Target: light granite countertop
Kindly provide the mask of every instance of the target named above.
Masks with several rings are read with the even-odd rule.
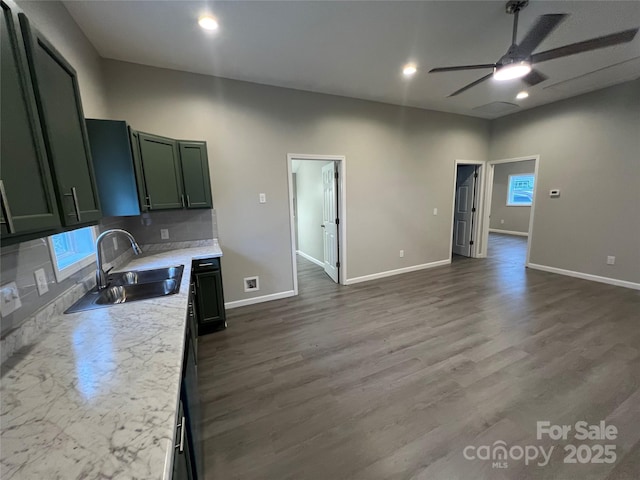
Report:
[[[173,250],[134,258],[125,269],[149,269],[177,265],[185,265],[179,294],[66,315],[33,346],[17,353],[4,365],[1,383],[1,464],[0,475],[1,479],[83,479],[88,478],[169,479],[171,475],[177,407],[181,377],[191,260],[223,256],[216,242],[214,246]]]

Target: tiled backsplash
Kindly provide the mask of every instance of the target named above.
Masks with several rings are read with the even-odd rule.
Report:
[[[132,233],[140,245],[170,243],[217,238],[217,224],[214,209],[195,209],[193,210],[175,210],[151,212],[134,217],[125,217],[125,229]],[[169,239],[161,239],[161,229],[168,229]]]
[[[18,327],[25,319],[29,318],[38,310],[49,303],[80,282],[89,274],[95,271],[95,264],[86,267],[58,283],[56,279],[46,237],[1,248],[1,266],[0,284],[4,285],[10,282],[16,282],[22,307],[0,320],[0,336],[5,337],[7,333]],[[40,297],[37,290],[34,272],[41,268],[45,270],[49,291]],[[126,252],[125,243],[121,242],[119,252],[114,252],[112,242],[105,242],[104,249],[104,258],[106,262],[111,262],[118,256]],[[113,217],[105,217],[98,226],[100,232],[112,228],[124,228],[123,218]]]
[[[51,319],[58,318],[61,313],[94,285],[95,264],[90,265],[57,283],[46,237],[1,248],[1,265],[0,285],[16,282],[22,306],[12,313],[2,318],[0,324],[2,362],[18,349],[35,341],[39,335],[50,327]],[[119,227],[131,232],[146,253],[169,248],[184,248],[207,244],[217,237],[217,227],[214,210],[181,210],[177,211],[154,212],[137,217],[104,217],[98,226],[100,232]],[[112,241],[103,242],[103,257],[106,269],[112,266],[117,268],[129,261],[134,254],[125,238],[119,240],[119,248],[116,252]],[[49,291],[40,297],[37,290],[34,272],[39,269],[44,269]],[[160,229],[169,229],[169,239],[161,239]]]

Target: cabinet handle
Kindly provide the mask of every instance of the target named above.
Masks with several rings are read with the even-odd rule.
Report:
[[[6,193],[3,182],[4,181],[0,180],[0,195],[4,206],[4,210],[6,218],[6,221],[1,222],[7,224],[9,233],[15,233],[15,229],[11,212]]]
[[[71,213],[67,215],[69,216],[76,216],[78,222],[82,221],[81,220],[81,217],[78,200],[77,196],[76,187],[72,187],[71,189],[71,193],[64,194],[64,196],[71,196],[73,200],[74,207],[75,213]]]
[[[188,193],[186,197],[187,199],[187,207],[189,207],[190,209],[191,205],[189,194]]]
[[[198,267],[212,266],[213,264],[213,262],[208,262],[210,263],[202,263],[198,264]]]
[[[185,418],[183,415],[181,421],[177,426],[177,428],[180,428],[180,440],[179,445],[175,445],[175,449],[178,449],[179,453],[183,453],[184,449],[184,438],[185,422]]]
[[[183,193],[181,196],[182,209],[183,208],[185,208],[185,198]]]

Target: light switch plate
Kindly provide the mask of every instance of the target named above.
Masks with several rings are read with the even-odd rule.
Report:
[[[434,208],[433,210],[433,214],[434,216],[438,214],[438,208]]]
[[[169,239],[169,230],[167,229],[161,229],[160,231],[161,235],[161,239],[165,240]]]
[[[4,317],[9,315],[22,306],[20,300],[17,286],[15,282],[11,282],[1,287],[0,292],[0,314]]]
[[[259,196],[259,203],[266,203],[266,194],[264,193],[260,193]]]
[[[38,293],[41,296],[48,292],[48,284],[46,274],[42,268],[35,271],[34,274],[36,282]]]

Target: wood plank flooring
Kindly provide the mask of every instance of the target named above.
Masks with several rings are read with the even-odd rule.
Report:
[[[334,284],[318,266],[299,259],[300,296],[228,311],[228,330],[201,338],[198,371],[201,390],[206,477],[210,480],[249,479],[285,480],[490,479],[639,479],[640,470],[640,293],[631,290],[523,268],[526,238],[492,235],[488,259],[458,258],[450,265],[345,287]],[[537,420],[573,425],[580,420],[613,423],[620,431],[615,443],[617,460],[614,464],[564,464],[564,446],[570,441],[535,440]],[[497,439],[512,445],[557,445],[548,466],[524,465],[524,460],[510,460],[506,469],[492,468],[492,461],[466,460],[462,452],[466,445],[492,445]]]

